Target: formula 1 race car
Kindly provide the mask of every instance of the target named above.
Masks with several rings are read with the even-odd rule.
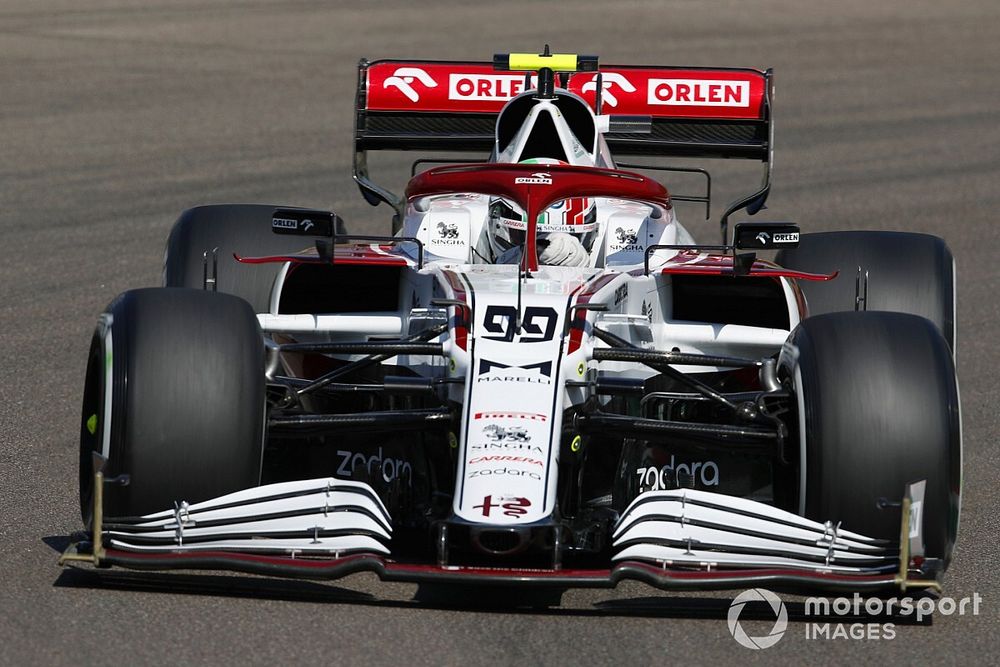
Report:
[[[358,73],[354,173],[365,199],[393,207],[392,236],[352,235],[335,213],[283,206],[213,205],[187,210],[169,234],[162,287],[126,291],[101,314],[90,350],[81,420],[80,499],[85,525],[62,560],[141,569],[218,569],[330,579],[366,570],[392,581],[608,587],[631,577],[661,588],[733,588],[764,582],[806,589],[847,590],[936,587],[954,549],[960,508],[961,422],[955,367],[954,262],[943,240],[922,234],[859,231],[805,234],[788,222],[741,222],[728,229],[732,214],[760,212],[771,188],[773,78],[770,70],[598,66],[597,57],[551,54],[504,54],[491,63],[361,60]],[[674,197],[645,171],[710,179],[704,169],[661,165],[657,158],[729,158],[763,165],[763,185],[724,210],[720,245],[697,244],[675,216],[674,201],[708,204],[710,193]],[[376,150],[479,153],[476,160],[418,159],[402,197],[373,182],[367,156]],[[645,155],[647,163],[623,165],[616,157]]]

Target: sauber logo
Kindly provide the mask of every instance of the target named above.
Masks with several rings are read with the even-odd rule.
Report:
[[[508,100],[525,90],[525,77],[521,75],[465,74],[449,74],[449,89],[448,98],[454,100],[477,100],[500,101]]]
[[[419,101],[420,97],[416,89],[411,84],[418,80],[424,87],[433,88],[437,87],[437,82],[426,72],[420,68],[412,67],[401,67],[396,69],[392,76],[386,78],[382,85],[385,87],[394,87],[401,91],[408,99],[415,103]]]
[[[689,79],[666,79],[652,78],[648,80],[647,103],[651,105],[741,107],[750,107],[750,83],[746,81],[703,80]]]
[[[624,75],[617,73],[606,73],[602,75],[602,91],[601,95],[603,102],[609,106],[614,107],[618,105],[618,100],[612,91],[613,86],[618,86],[623,92],[632,93],[636,91],[635,87]],[[596,76],[582,86],[581,92],[596,92],[597,84],[597,78]]]
[[[535,184],[551,185],[552,181],[551,174],[544,172],[537,172],[528,177],[519,177],[515,178],[515,184],[530,184],[537,185]]]

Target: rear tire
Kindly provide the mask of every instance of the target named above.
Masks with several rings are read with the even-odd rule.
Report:
[[[80,449],[80,502],[85,524],[90,522],[93,487],[93,452],[106,455],[105,477],[128,474],[129,484],[104,487],[104,514],[111,516],[136,516],[173,507],[175,501],[196,502],[259,485],[264,428],[264,394],[263,345],[255,314],[246,302],[233,296],[188,289],[152,288],[124,292],[108,306],[92,339],[84,394]]]
[[[898,504],[908,483],[926,479],[924,530],[927,556],[949,562],[956,537],[960,507],[961,461],[960,405],[953,361],[945,340],[931,321],[907,313],[851,312],[820,315],[803,320],[789,338],[798,352],[797,363],[787,345],[781,356],[782,369],[799,401],[799,429],[805,469],[805,489],[800,489],[800,505],[807,517],[820,521],[842,522],[845,529],[898,543],[901,517],[899,507],[880,507],[880,498]]]
[[[292,235],[277,235],[272,232],[271,222],[276,206],[254,204],[227,204],[200,206],[184,211],[173,227],[168,239],[164,264],[164,286],[203,289],[206,251],[211,274],[212,251],[216,249],[217,273],[216,291],[234,295],[246,300],[256,312],[269,312],[271,291],[275,279],[282,267],[281,263],[250,265],[236,262],[233,253],[246,257],[291,254],[308,248],[314,243],[312,238]]]
[[[840,275],[832,281],[798,281],[805,296],[810,316],[834,312],[855,311],[857,267],[869,274],[869,289],[866,310],[909,313],[927,318],[937,326],[947,340],[949,349],[955,351],[955,281],[953,257],[947,245],[938,237],[919,233],[872,231],[841,231],[837,232],[802,234],[798,247],[778,252],[775,260],[780,266],[801,271],[828,273],[839,271]]]

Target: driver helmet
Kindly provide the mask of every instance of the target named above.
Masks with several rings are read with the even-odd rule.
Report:
[[[551,233],[564,233],[572,235],[589,254],[597,236],[596,206],[593,199],[586,197],[575,197],[556,202],[539,215],[537,223],[538,240],[543,240]],[[494,257],[498,257],[515,247],[521,246],[525,241],[527,226],[526,213],[516,205],[503,198],[490,198],[489,217],[487,228],[490,244]],[[567,165],[565,161],[549,158],[531,158],[518,164],[551,165]]]

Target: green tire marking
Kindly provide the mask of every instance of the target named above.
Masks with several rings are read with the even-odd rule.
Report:
[[[88,418],[86,422],[86,427],[88,431],[91,435],[95,435],[97,427],[98,419],[96,413]]]

